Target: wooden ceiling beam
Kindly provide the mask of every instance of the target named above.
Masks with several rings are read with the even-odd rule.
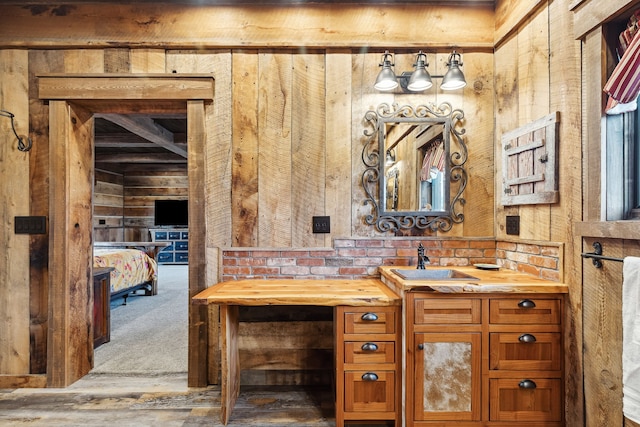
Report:
[[[128,115],[114,114],[97,114],[96,117],[102,118],[120,126],[136,135],[137,135],[186,159],[187,157],[187,151],[175,144],[172,132],[154,122],[150,117],[136,117]]]
[[[96,154],[95,162],[98,163],[179,163],[186,163],[186,159],[170,154],[121,153],[123,154]]]
[[[2,6],[0,17],[0,47],[31,48],[112,48],[117,47],[170,49],[263,48],[349,48],[354,49],[365,48],[371,51],[399,48],[406,49],[449,50],[454,46],[462,51],[482,49],[492,51],[494,46],[494,5],[486,2],[473,2],[450,1],[441,3],[379,4],[338,3],[258,6],[183,5],[166,2],[129,3],[121,2],[117,4],[84,2],[63,8],[56,4]]]

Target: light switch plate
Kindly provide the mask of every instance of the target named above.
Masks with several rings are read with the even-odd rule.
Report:
[[[330,216],[312,216],[312,233],[330,233]]]
[[[520,225],[520,217],[518,216],[506,216],[506,234],[509,235],[519,235]]]
[[[14,230],[15,234],[46,234],[46,216],[16,216],[14,219]]]

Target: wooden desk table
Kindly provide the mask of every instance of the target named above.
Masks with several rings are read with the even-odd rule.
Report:
[[[221,340],[221,421],[225,425],[229,422],[230,416],[239,394],[240,386],[240,369],[237,340],[238,330],[238,306],[297,305],[328,306],[380,306],[401,305],[401,299],[377,279],[341,280],[300,280],[292,279],[272,280],[248,279],[244,280],[223,282],[206,289],[193,297],[192,304],[220,304]]]
[[[165,247],[169,246],[171,243],[167,241],[163,242],[138,242],[128,241],[126,242],[94,242],[94,247],[99,248],[119,248],[138,249],[143,251],[150,257],[155,260],[157,259],[157,254]]]

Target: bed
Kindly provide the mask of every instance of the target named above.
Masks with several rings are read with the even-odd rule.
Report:
[[[144,251],[136,249],[120,248],[94,248],[94,267],[113,267],[114,269],[110,274],[110,299],[112,300],[122,296],[126,305],[128,295],[139,290],[144,290],[146,295],[157,295],[157,262]]]

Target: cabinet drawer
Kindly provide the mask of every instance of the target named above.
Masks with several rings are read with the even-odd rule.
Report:
[[[345,342],[344,346],[345,358],[345,364],[395,364],[395,342],[375,342],[359,341],[357,342]]]
[[[188,249],[188,241],[176,241],[175,244],[175,250],[178,251],[187,251]]]
[[[347,309],[344,314],[344,334],[396,334],[396,324],[395,309],[391,308],[377,307],[371,307],[371,309]]]
[[[345,379],[344,408],[346,412],[391,412],[395,411],[395,372],[389,371],[345,371]]]
[[[157,262],[162,263],[167,263],[174,262],[174,256],[173,252],[159,252],[157,256]]]
[[[481,299],[445,298],[420,298],[415,300],[415,315],[414,324],[425,324],[429,323],[434,324],[479,324],[481,321]]]
[[[520,299],[490,299],[490,323],[497,324],[560,324],[561,316],[561,308],[560,299],[549,299],[524,298]]]
[[[167,240],[168,235],[167,232],[155,232],[154,235],[155,235],[154,240],[161,241]]]
[[[175,252],[175,259],[174,261],[178,263],[187,263],[188,261],[188,252]]]
[[[539,333],[531,332],[529,333],[490,333],[490,369],[523,370],[561,370],[561,333]]]
[[[527,378],[490,379],[490,421],[516,421],[559,422],[562,418],[562,395],[561,391],[562,383],[561,379]]]
[[[179,240],[181,235],[182,234],[178,231],[170,231],[169,234],[169,240]]]

